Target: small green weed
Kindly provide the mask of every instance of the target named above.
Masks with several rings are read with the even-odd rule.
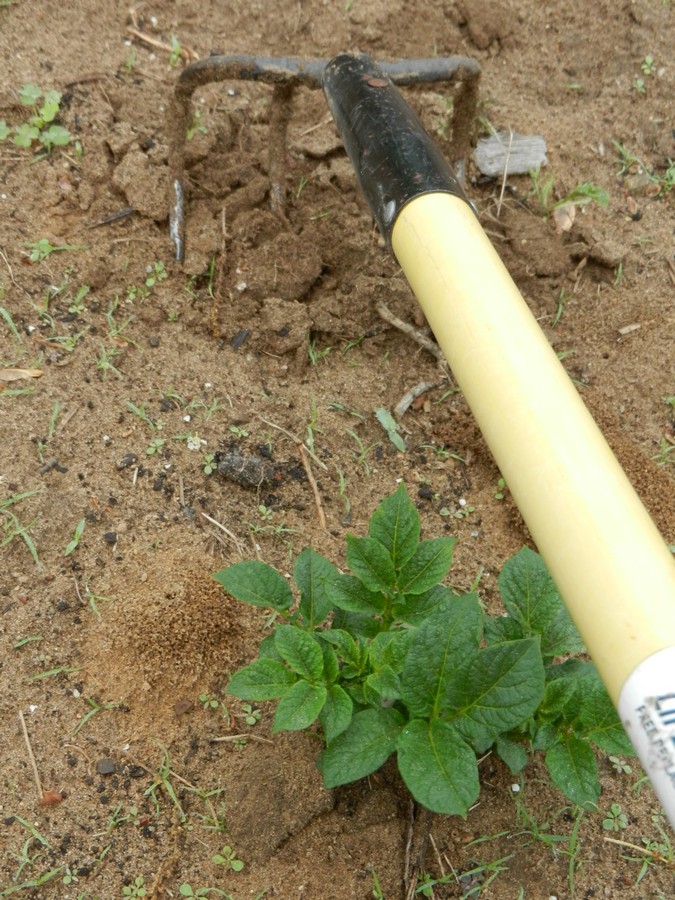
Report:
[[[627,815],[623,812],[620,803],[612,803],[610,809],[606,814],[602,824],[604,829],[610,831],[620,831],[628,827],[628,820]]]
[[[326,358],[331,353],[334,348],[332,346],[320,349],[316,346],[316,340],[311,340],[308,346],[308,356],[311,365],[315,365],[321,360]]]
[[[127,885],[122,888],[122,897],[127,898],[142,898],[146,897],[147,891],[143,876],[137,876],[131,884]]]
[[[28,149],[36,142],[49,154],[54,146],[64,146],[71,142],[72,136],[66,128],[56,123],[60,112],[61,93],[54,90],[44,92],[34,84],[26,84],[17,92],[21,105],[31,111],[28,120],[16,126],[9,126],[4,120],[0,121],[0,142],[10,138],[16,146]]]
[[[669,158],[663,174],[658,174],[654,167],[649,166],[622,144],[614,139],[613,144],[618,154],[619,167],[618,176],[645,175],[658,189],[658,195],[661,196],[675,188],[675,160]]]
[[[237,857],[236,852],[228,845],[222,847],[220,853],[214,854],[212,857],[212,861],[216,864],[225,866],[235,872],[239,872],[243,870],[245,863]]]
[[[541,216],[545,218],[557,208],[565,205],[584,206],[595,201],[601,208],[607,208],[609,201],[609,196],[607,192],[589,182],[580,183],[564,196],[559,199],[555,200],[553,195],[554,189],[554,176],[543,178],[540,167],[529,172],[531,183],[531,188],[529,196],[534,198]]]
[[[146,449],[146,455],[151,456],[159,454],[166,442],[166,440],[162,438],[154,438],[150,443]]]
[[[675,443],[671,440],[665,437],[662,437],[659,447],[659,452],[653,456],[651,458],[657,461],[657,466],[663,466],[669,463],[675,463]]]
[[[631,774],[633,770],[632,766],[619,757],[614,755],[609,755],[609,761],[617,774]]]
[[[78,523],[75,529],[74,536],[68,544],[64,552],[64,556],[66,557],[72,554],[77,548],[85,529],[86,523],[86,519],[81,519]]]
[[[84,695],[84,700],[86,701],[90,708],[79,721],[73,732],[76,735],[89,721],[96,713],[106,710],[120,709],[120,703],[101,703],[90,697]]]
[[[0,549],[4,548],[17,538],[22,538],[36,566],[40,569],[41,565],[35,544],[30,533],[38,518],[34,518],[28,525],[22,525],[17,516],[11,508],[25,500],[39,493],[41,489],[36,489],[17,494],[13,494],[3,500],[0,500],[0,523],[4,536],[0,542]]]
[[[475,594],[459,595],[441,583],[450,569],[455,538],[443,537],[420,541],[420,517],[402,484],[372,515],[367,537],[347,536],[347,562],[352,574],[342,574],[334,564],[307,547],[297,558],[292,571],[300,594],[297,609],[290,584],[277,570],[259,561],[238,562],[213,576],[234,597],[253,606],[272,608],[279,623],[260,646],[259,658],[233,675],[227,692],[246,701],[278,700],[272,731],[301,730],[320,722],[326,746],[317,761],[327,789],[360,779],[376,771],[395,753],[402,778],[416,801],[437,813],[465,815],[479,794],[477,757],[492,747],[515,775],[525,767],[530,750],[542,750],[553,783],[568,797],[585,808],[595,805],[600,789],[592,743],[610,753],[632,756],[632,748],[593,664],[570,657],[583,652],[583,644],[539,555],[526,548],[506,563],[497,581],[507,615],[487,616]]]
[[[49,240],[45,238],[40,239],[27,245],[29,252],[28,256],[30,261],[34,263],[42,261],[55,252],[76,251],[88,249],[88,245],[72,245],[68,244],[56,245],[52,245]]]

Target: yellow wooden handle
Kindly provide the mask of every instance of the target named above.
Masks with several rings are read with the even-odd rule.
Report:
[[[468,204],[448,193],[429,193],[406,203],[392,228],[392,248],[426,316],[516,502],[615,703],[627,679],[640,663],[664,648],[675,647],[675,561]]]

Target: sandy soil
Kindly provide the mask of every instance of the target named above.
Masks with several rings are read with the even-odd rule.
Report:
[[[458,534],[453,585],[467,590],[482,567],[481,598],[492,609],[499,567],[530,538],[511,498],[497,499],[499,473],[460,394],[449,392],[435,358],[379,317],[378,301],[411,325],[423,326],[408,286],[373,227],[320,92],[300,90],[293,106],[286,160],[287,224],[270,213],[267,156],[271,89],[248,81],[208,85],[195,92],[195,133],[188,145],[188,251],[184,268],[173,261],[168,229],[166,110],[184,58],[171,59],[172,34],[188,59],[216,52],[321,57],[360,50],[382,59],[463,53],[483,66],[475,139],[491,128],[545,137],[554,202],[585,182],[609,193],[607,208],[590,202],[564,232],[539,211],[528,175],[488,180],[470,164],[468,191],[491,238],[669,544],[675,543],[673,495],[675,269],[673,195],[662,182],[675,156],[673,39],[675,8],[669,0],[539,3],[534,0],[358,0],[278,2],[155,0],[130,9],[125,3],[0,1],[0,119],[13,129],[31,115],[16,93],[26,83],[62,93],[59,122],[73,138],[46,156],[7,140],[0,145],[0,351],[2,366],[41,370],[42,377],[0,382],[0,542],[0,894],[56,898],[180,897],[180,886],[217,887],[236,898],[368,898],[376,871],[385,898],[400,898],[410,811],[404,790],[388,766],[367,782],[328,794],[313,763],[319,746],[310,734],[271,735],[272,710],[265,704],[255,725],[224,693],[230,672],[254,657],[266,617],[229,599],[210,576],[225,564],[257,555],[285,572],[304,545],[343,562],[345,532],[361,533],[378,500],[403,478],[421,511],[425,534]],[[602,759],[601,813],[576,819],[533,758],[518,795],[501,763],[483,761],[481,801],[465,820],[434,818],[428,872],[458,876],[434,888],[434,897],[538,898],[590,897],[675,897],[673,861],[642,868],[625,847],[606,842],[601,815],[618,802],[628,817],[620,841],[662,840],[652,819],[658,807],[650,788]],[[446,153],[453,129],[447,91],[427,85],[404,93]],[[392,409],[411,386],[437,383],[403,419],[408,452],[398,453],[372,415],[377,405]],[[205,470],[233,451],[275,471],[270,484]],[[328,525],[323,531],[295,438],[314,443],[313,469]],[[18,712],[22,711],[43,787],[63,799],[40,806]],[[226,844],[246,863],[240,873],[212,860]],[[57,249],[38,262],[29,259],[41,238]],[[64,555],[81,521],[85,525],[75,550]],[[622,165],[616,141],[639,162]]]

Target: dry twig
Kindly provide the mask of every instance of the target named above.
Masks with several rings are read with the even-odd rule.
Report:
[[[323,530],[327,529],[325,516],[317,483],[315,479],[306,455],[304,446],[300,443],[299,448],[300,457],[313,493],[318,514],[320,525]]]

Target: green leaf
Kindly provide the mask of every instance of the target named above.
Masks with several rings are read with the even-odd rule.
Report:
[[[318,763],[323,775],[325,787],[329,789],[365,777],[378,769],[395,750],[396,742],[404,723],[403,717],[395,708],[383,709],[368,708],[354,715],[348,728],[336,737],[320,756]]]
[[[490,645],[515,640],[521,639],[525,636],[522,625],[515,619],[509,615],[495,616],[484,615],[484,637],[487,644]]]
[[[373,692],[382,701],[393,701],[400,698],[400,680],[396,673],[389,666],[385,666],[379,671],[371,674],[366,680],[366,687]]]
[[[269,658],[281,662],[282,658],[278,651],[277,651],[274,639],[274,633],[267,635],[261,642],[258,648],[258,658]]]
[[[65,146],[71,141],[71,133],[64,127],[57,125],[52,125],[47,129],[42,131],[39,138],[41,143],[48,147],[55,146]]]
[[[477,798],[479,793],[478,771],[475,753],[450,725],[437,719],[428,722],[417,719],[410,722],[401,733],[397,742],[398,766],[405,783],[415,799],[432,812],[448,815],[464,815]]]
[[[343,688],[338,685],[332,685],[328,690],[326,701],[321,711],[319,718],[324,731],[326,743],[329,744],[348,727],[352,717],[353,707],[353,702]]]
[[[589,744],[573,735],[569,735],[564,742],[556,745],[546,752],[545,762],[554,784],[568,799],[587,809],[596,807],[600,789],[595,756]]]
[[[566,609],[555,584],[549,573],[541,556],[532,550],[526,547],[505,563],[498,578],[498,584],[501,596],[508,613],[522,626],[524,638],[537,634],[542,636],[542,654],[548,657],[581,652],[585,647]]]
[[[5,120],[0,120],[0,142],[5,141],[11,132]]]
[[[400,427],[389,411],[383,407],[376,407],[375,414],[378,421],[386,431],[390,440],[400,452],[406,452],[406,447],[405,442],[399,433]]]
[[[558,728],[554,725],[549,723],[541,726],[537,730],[532,741],[532,749],[536,751],[547,750],[559,743],[560,735]]]
[[[538,711],[538,718],[542,720],[558,718],[577,693],[579,684],[576,680],[568,678],[558,678],[546,684],[543,698]]]
[[[456,596],[450,588],[441,584],[437,584],[421,594],[398,595],[392,607],[392,613],[396,619],[410,625],[420,625],[425,619],[438,610],[447,607],[454,600]]]
[[[326,585],[326,594],[331,604],[341,610],[363,614],[375,615],[379,614],[384,610],[386,601],[382,593],[367,589],[356,576],[337,573]]]
[[[42,93],[39,87],[30,83],[29,83],[22,86],[18,93],[21,104],[25,106],[35,106]]]
[[[454,598],[452,604],[427,618],[412,635],[401,679],[401,696],[412,717],[428,718],[446,708],[448,686],[456,676],[457,669],[467,666],[468,660],[476,653],[480,639],[481,611],[475,594]]]
[[[275,646],[282,658],[292,670],[309,681],[317,681],[323,674],[323,653],[317,640],[310,634],[293,625],[278,626],[275,632]]]
[[[368,590],[376,592],[388,592],[394,587],[396,576],[391,556],[385,547],[378,541],[370,537],[358,538],[352,535],[347,535],[347,561],[352,572]]]
[[[39,131],[35,126],[25,123],[15,128],[15,134],[12,140],[18,146],[26,148],[30,147],[33,141],[39,139]]]
[[[290,586],[280,573],[270,566],[259,561],[252,560],[236,563],[212,575],[232,596],[241,601],[259,607],[269,607],[279,611],[286,611],[293,604],[293,596]]]
[[[498,755],[508,767],[512,774],[517,775],[524,768],[528,761],[528,755],[526,747],[520,742],[511,740],[503,736],[499,736],[495,743],[495,749]]]
[[[318,718],[327,696],[327,688],[323,685],[310,684],[307,680],[301,679],[285,692],[278,704],[273,725],[273,733],[282,730],[301,730],[307,728]]]
[[[319,646],[322,650],[324,671],[323,676],[325,683],[329,684],[335,681],[339,674],[339,663],[337,655],[334,649],[329,643],[322,641]]]
[[[337,608],[333,616],[333,628],[346,630],[357,637],[366,639],[373,638],[380,632],[380,624],[378,620],[369,615],[351,612]]]
[[[408,495],[405,486],[401,483],[395,492],[381,502],[370,520],[369,536],[380,542],[387,549],[397,572],[411,558],[419,542],[420,530],[420,522],[419,515]]]
[[[297,558],[294,565],[294,577],[300,592],[300,600],[299,611],[308,629],[313,628],[324,621],[333,607],[333,603],[328,595],[326,582],[338,576],[338,570],[331,562],[315,552],[310,548],[305,548]]]
[[[398,588],[401,593],[418,595],[427,591],[443,579],[451,567],[453,550],[456,539],[440,537],[421,542],[417,547],[413,555],[402,568],[398,580]]]
[[[452,722],[463,736],[469,741],[477,752],[485,751],[498,736],[515,728],[531,716],[539,706],[544,692],[544,669],[537,637],[487,647],[474,654],[449,683],[446,702],[448,710],[454,710]]]
[[[317,632],[317,635],[321,640],[326,641],[336,648],[339,656],[343,661],[357,665],[361,662],[361,655],[357,643],[349,632],[345,630],[334,628]]]
[[[61,98],[60,92],[56,91],[49,91],[45,94],[43,102],[39,110],[39,114],[45,124],[53,121],[59,113],[59,109]]]
[[[391,667],[396,674],[401,672],[407,656],[410,640],[413,633],[409,630],[396,630],[394,631],[380,632],[371,643],[369,649],[369,657],[372,668],[377,671],[386,666]]]
[[[275,699],[283,695],[297,680],[296,675],[290,671],[281,663],[275,660],[267,658],[263,658],[254,661],[236,672],[232,677],[227,688],[227,692],[241,699],[259,701]]]
[[[623,756],[635,756],[635,751],[625,731],[615,708],[597,672],[596,679],[584,679],[585,690],[580,697],[578,723],[575,729],[578,735],[584,737],[609,754]]]

